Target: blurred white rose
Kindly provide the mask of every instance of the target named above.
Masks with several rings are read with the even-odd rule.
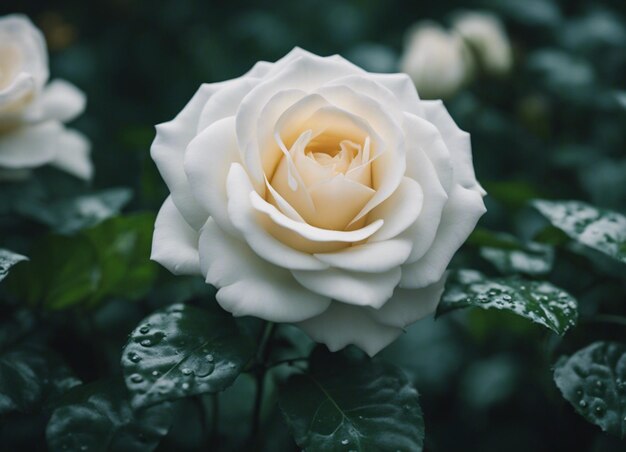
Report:
[[[55,80],[48,84],[48,64],[46,43],[42,34],[27,17],[20,15],[11,15],[0,18],[0,177],[11,179],[11,175],[22,176],[30,169],[46,164],[51,164],[80,178],[90,179],[93,169],[89,158],[90,144],[80,132],[66,129],[63,123],[70,121],[84,110],[86,100],[84,94],[71,84],[61,80]]]
[[[407,33],[404,50],[400,63],[400,70],[408,74],[414,82],[421,97],[427,99],[448,98],[454,95],[473,75],[473,63],[468,49],[459,35],[453,32],[449,32],[437,24],[429,21],[416,23]]]
[[[488,13],[467,11],[456,14],[453,24],[453,30],[460,34],[473,51],[482,70],[486,73],[496,75],[500,75],[505,74],[510,71],[513,61],[512,51],[510,43],[502,24],[497,16]]]
[[[217,300],[223,308],[237,316],[249,315],[271,321],[295,323],[314,339],[335,351],[352,343],[373,355],[400,335],[405,327],[435,310],[444,287],[446,266],[485,211],[483,192],[474,175],[469,135],[458,128],[441,102],[420,100],[410,79],[404,74],[370,74],[338,56],[320,57],[297,48],[276,63],[259,62],[244,77],[203,85],[175,119],[158,126],[151,153],[171,193],[157,216],[151,257],[176,274],[200,274],[218,289]]]

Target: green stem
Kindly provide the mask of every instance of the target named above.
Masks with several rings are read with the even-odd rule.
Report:
[[[252,423],[249,438],[249,444],[251,448],[256,448],[259,442],[259,437],[261,418],[263,395],[264,391],[266,374],[268,369],[265,364],[271,352],[272,340],[276,330],[276,324],[268,322],[265,326],[261,335],[260,344],[257,350],[255,371],[256,391],[252,417]]]

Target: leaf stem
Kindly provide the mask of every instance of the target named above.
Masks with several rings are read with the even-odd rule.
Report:
[[[260,427],[263,396],[265,384],[265,379],[268,368],[264,364],[270,355],[272,344],[272,340],[276,331],[276,324],[271,322],[267,322],[264,327],[259,343],[259,347],[257,350],[255,371],[256,391],[252,417],[252,424],[248,442],[251,448],[255,448],[258,444]]]

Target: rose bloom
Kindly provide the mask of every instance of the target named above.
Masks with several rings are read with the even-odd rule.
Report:
[[[474,63],[472,55],[461,36],[453,31],[448,31],[436,23],[429,21],[416,23],[407,33],[404,50],[399,64],[402,71],[410,75],[421,96],[428,99],[449,98],[458,92],[474,75]]]
[[[474,53],[482,70],[489,74],[496,75],[503,75],[509,72],[513,64],[513,57],[511,45],[503,26],[498,17],[492,14],[481,12],[466,11],[456,14],[453,24],[453,28],[465,41],[470,47]]]
[[[241,78],[203,85],[174,120],[160,125],[150,152],[171,192],[161,208],[155,224],[152,258],[176,274],[200,274],[218,289],[217,302],[234,316],[252,316],[271,321],[297,324],[314,340],[325,344],[334,351],[353,343],[372,356],[399,336],[407,325],[434,312],[444,287],[446,266],[485,210],[483,190],[474,176],[469,135],[457,127],[440,101],[421,101],[408,75],[368,73],[338,56],[320,57],[297,48],[276,63],[260,62]]]
[[[63,123],[70,121],[83,111],[85,106],[85,95],[71,84],[61,80],[53,81],[46,85],[49,75],[46,43],[42,34],[26,17],[19,15],[11,15],[0,18],[0,178],[6,179],[27,174],[28,170],[46,164],[51,164],[82,179],[89,179],[92,174],[92,165],[89,159],[90,145],[84,136],[75,131],[66,129]]]

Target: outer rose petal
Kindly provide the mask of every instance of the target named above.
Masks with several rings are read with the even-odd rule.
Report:
[[[426,115],[426,119],[434,124],[438,129],[450,153],[452,159],[454,170],[454,179],[464,187],[470,189],[477,189],[483,196],[487,193],[476,180],[472,159],[470,138],[469,134],[458,127],[443,104],[441,100],[434,101],[422,101]]]
[[[370,306],[378,309],[392,296],[394,288],[398,285],[402,273],[398,266],[385,272],[376,273],[350,272],[335,268],[319,271],[302,271],[292,270],[292,274],[299,283],[308,289],[319,294],[330,297],[340,302],[360,306]]]
[[[382,242],[375,242],[349,247],[343,250],[333,253],[326,253],[314,254],[317,258],[333,267],[351,271],[373,273],[386,272],[405,263],[411,251],[412,243],[409,239],[393,239]]]
[[[446,274],[440,280],[428,286],[418,289],[408,289],[396,288],[392,298],[379,309],[368,309],[368,313],[378,322],[389,326],[403,328],[413,323],[418,320],[431,314],[435,311],[445,287]]]
[[[248,315],[275,322],[298,322],[320,314],[326,310],[330,303],[330,298],[313,293],[300,286],[287,271],[271,265],[261,259],[244,243],[222,232],[213,220],[209,219],[202,229],[199,243],[201,268],[206,277],[206,281],[218,287],[217,300],[222,307],[236,316]]]
[[[230,233],[236,233],[228,215],[226,181],[231,164],[240,161],[235,132],[235,120],[234,115],[217,121],[209,126],[201,132],[189,143],[184,159],[184,166],[192,192],[196,199],[219,225],[221,229]]]
[[[449,195],[449,199],[443,211],[442,218],[433,244],[423,257],[414,263],[403,265],[402,270],[402,278],[400,282],[400,288],[421,288],[434,283],[440,279],[454,254],[465,241],[475,227],[479,219],[486,211],[482,196],[478,191],[466,189],[458,184]]]
[[[159,263],[176,275],[193,275],[200,274],[200,269],[198,249],[199,233],[189,226],[175,206],[170,195],[164,202],[156,218],[152,246],[151,259]]]
[[[322,314],[318,316],[296,324],[303,330],[315,341],[323,343],[333,352],[353,344],[365,351],[368,355],[373,356],[392,342],[402,333],[402,329],[393,327],[379,323],[369,316],[365,308],[352,306],[337,302],[333,302],[329,308]]]
[[[368,74],[368,77],[390,90],[395,96],[396,100],[404,111],[415,115],[419,117],[424,117],[424,112],[415,85],[411,79],[407,74],[399,73],[393,74]]]
[[[61,80],[54,80],[46,86],[40,96],[30,105],[24,115],[24,120],[30,122],[38,122],[52,119],[64,122],[70,121],[83,112],[86,104],[86,97],[83,92],[68,82]]]
[[[90,155],[91,145],[88,139],[82,134],[74,130],[63,129],[59,134],[57,142],[57,151],[56,155],[50,164],[59,168],[79,178],[86,180],[91,180],[93,173],[93,165],[90,159]]]
[[[0,136],[0,167],[15,169],[37,167],[47,163],[54,159],[57,153],[59,137],[62,132],[63,128],[62,124],[54,121],[51,121],[33,126],[20,128],[4,135]]]

